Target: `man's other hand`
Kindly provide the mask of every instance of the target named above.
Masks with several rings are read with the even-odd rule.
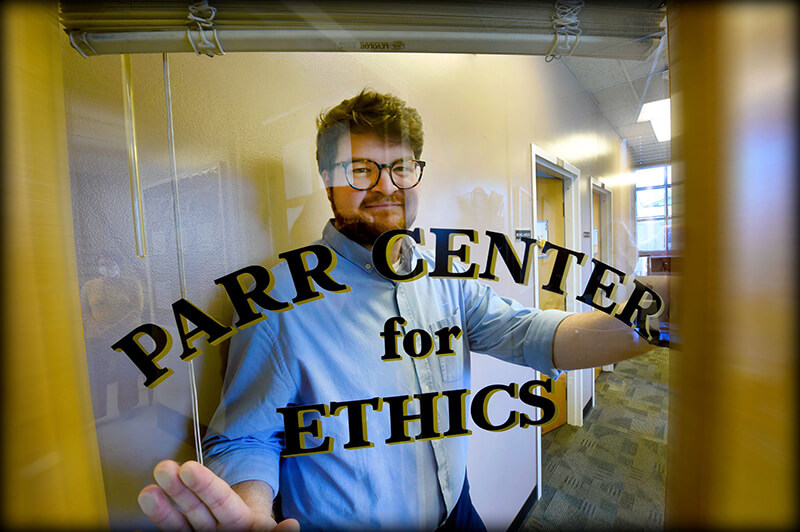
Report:
[[[188,461],[180,466],[172,460],[166,460],[159,463],[153,471],[157,485],[147,485],[139,494],[138,501],[142,510],[159,530],[250,530],[284,532],[299,530],[299,523],[293,519],[288,519],[278,524],[271,515],[272,492],[269,486],[263,483],[264,497],[252,498],[246,503],[235,490],[207,468],[194,461]]]

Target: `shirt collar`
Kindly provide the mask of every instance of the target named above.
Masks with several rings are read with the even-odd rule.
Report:
[[[368,273],[380,276],[375,270],[372,259],[372,252],[347,237],[333,226],[333,221],[332,219],[327,222],[324,228],[321,240],[338,254]],[[415,246],[412,238],[403,238],[401,242],[401,260],[400,273],[407,270],[410,261],[409,260]]]

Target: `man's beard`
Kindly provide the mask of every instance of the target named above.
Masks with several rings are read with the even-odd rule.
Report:
[[[398,191],[391,195],[379,194],[365,197],[359,208],[363,208],[371,204],[386,202],[398,202],[402,210],[402,215],[399,221],[394,223],[380,223],[368,222],[358,217],[346,217],[340,213],[332,201],[331,205],[335,221],[334,225],[339,231],[351,240],[365,247],[371,248],[378,237],[383,233],[392,229],[407,229],[405,193]]]

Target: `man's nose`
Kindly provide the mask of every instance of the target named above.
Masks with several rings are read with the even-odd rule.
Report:
[[[378,192],[380,192],[384,194],[389,195],[395,192],[398,188],[394,184],[391,178],[391,168],[387,167],[380,168],[378,181],[374,188]]]

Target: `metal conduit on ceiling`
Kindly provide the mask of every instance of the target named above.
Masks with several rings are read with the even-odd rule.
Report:
[[[355,1],[345,2],[318,1],[312,4],[287,0],[283,2],[208,2],[215,10],[213,19],[204,26],[206,34],[213,32],[220,49],[205,53],[271,51],[333,51],[469,53],[548,55],[554,44],[553,16],[554,2],[533,1],[523,2],[482,1],[444,2]],[[84,55],[177,52],[198,52],[196,42],[204,38],[196,21],[189,20],[191,3],[170,1],[96,2],[61,0],[60,5],[61,23],[75,48]],[[580,11],[580,39],[572,54],[578,56],[641,60],[649,56],[664,35],[660,23],[664,16],[661,1],[617,1],[587,2]]]

